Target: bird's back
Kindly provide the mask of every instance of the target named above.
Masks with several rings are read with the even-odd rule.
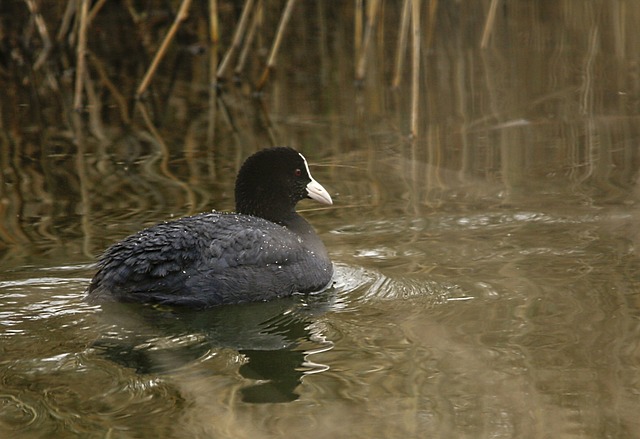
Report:
[[[159,224],[134,234],[115,244],[106,251],[98,263],[98,271],[88,288],[89,300],[96,302],[106,301],[155,302],[180,305],[205,306],[263,300],[289,295],[295,292],[309,292],[319,290],[331,280],[332,266],[324,247],[307,222],[296,214],[293,230],[264,219],[247,215],[227,213],[206,213]]]

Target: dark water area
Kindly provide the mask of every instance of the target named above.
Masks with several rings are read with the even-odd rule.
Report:
[[[361,32],[354,2],[296,2],[274,67],[260,93],[256,93],[286,2],[265,4],[244,68],[234,73],[241,49],[211,94],[210,62],[216,58],[208,39],[208,2],[195,2],[140,101],[134,98],[146,71],[182,2],[106,2],[90,21],[80,111],[75,111],[79,12],[66,4],[15,0],[0,4],[0,388],[0,437],[343,438],[467,437],[472,438],[640,438],[640,231],[640,41],[637,27],[640,5],[625,1],[421,2],[419,82],[412,85],[411,31],[405,49],[398,49],[404,5],[381,3],[367,44],[367,17],[374,15],[376,2],[367,2]],[[110,244],[148,225],[198,212],[233,209],[233,182],[240,164],[252,152],[271,145],[291,145],[305,154],[313,174],[335,199],[329,208],[304,200],[298,207],[321,236],[336,267],[332,287],[315,295],[196,311],[157,306],[91,305],[83,300],[98,255]],[[221,63],[244,5],[219,1]],[[394,88],[399,53],[404,64]],[[497,5],[493,23],[487,24],[492,2]],[[49,50],[42,33],[43,25],[52,43]]]

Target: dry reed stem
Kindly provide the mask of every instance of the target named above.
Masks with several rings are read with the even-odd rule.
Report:
[[[52,46],[51,39],[50,39],[46,24],[39,10],[35,0],[25,0],[30,12],[34,19],[37,28],[43,43],[43,48],[36,60],[33,67],[33,70],[37,70],[43,65],[51,50]]]
[[[427,51],[431,45],[431,40],[433,35],[433,31],[435,27],[435,23],[438,4],[438,0],[430,0],[429,5],[429,20],[427,30],[427,37],[425,43],[425,47]]]
[[[220,65],[217,72],[217,76],[220,78],[224,76],[231,59],[237,50],[241,43],[247,26],[248,19],[253,8],[254,0],[247,0],[246,2],[232,39],[232,42],[229,48],[226,52]]]
[[[134,6],[132,2],[132,0],[125,0],[125,6],[131,17],[134,24],[139,25],[143,20],[142,15],[138,13]]]
[[[480,47],[484,49],[487,47],[489,38],[493,28],[495,20],[495,17],[499,0],[491,0],[489,11],[483,32],[481,43]]]
[[[97,15],[101,8],[105,5],[107,0],[98,0],[94,6],[91,9],[89,13],[88,20],[89,25]]]
[[[282,39],[284,32],[292,13],[295,4],[295,0],[288,0],[281,17],[277,32],[268,60],[267,65],[256,87],[257,91],[261,91],[268,79],[270,72],[275,66],[275,61]]]
[[[211,46],[209,64],[209,107],[207,135],[207,146],[212,147],[214,142],[215,134],[216,109],[217,103],[217,73],[219,50],[219,32],[218,11],[217,0],[209,0],[209,37]]]
[[[219,28],[218,11],[217,0],[209,0],[209,12],[210,30],[209,34],[210,42],[216,50],[219,43]]]
[[[406,50],[410,20],[411,6],[411,0],[404,0],[403,9],[401,19],[401,23],[398,35],[398,42],[396,50],[396,64],[394,72],[394,76],[392,82],[392,88],[398,88],[400,83],[403,66],[404,55]]]
[[[82,106],[82,100],[83,80],[86,68],[87,24],[87,18],[89,7],[89,0],[78,0],[81,2],[80,7],[80,22],[78,36],[76,73],[75,84],[74,109],[76,111],[80,111]]]
[[[147,89],[158,67],[160,62],[163,58],[181,23],[183,21],[188,17],[188,11],[191,4],[191,0],[183,0],[178,12],[169,30],[155,56],[142,81],[136,93],[136,99],[140,99],[142,95]]]
[[[363,34],[363,27],[364,5],[364,0],[356,0],[355,8],[354,21],[354,52],[356,60],[360,59],[361,55],[361,50]]]
[[[234,69],[234,75],[239,76],[243,69],[252,43],[256,34],[256,30],[258,26],[262,19],[262,12],[263,2],[260,0],[256,6],[256,10],[253,15],[251,24],[247,33],[247,35],[243,42],[243,47],[240,54],[235,68]]]
[[[61,42],[69,30],[74,15],[76,10],[77,2],[76,0],[68,0],[67,6],[64,13],[56,38],[57,41]],[[71,34],[68,42],[71,47],[72,43]]]
[[[622,59],[627,55],[625,34],[627,36],[627,22],[625,19],[628,13],[626,2],[616,2],[613,6],[613,12],[615,27],[614,25],[615,45],[616,55]]]
[[[420,65],[420,8],[421,0],[412,0],[412,12],[411,16],[412,20],[412,76],[412,89],[411,112],[411,136],[416,137],[418,133],[418,121],[419,99],[419,87]]]
[[[379,0],[370,0],[367,10],[367,20],[362,47],[356,70],[356,80],[361,80],[364,78],[366,71],[366,64],[369,52],[368,48],[369,48],[376,23],[380,4]]]

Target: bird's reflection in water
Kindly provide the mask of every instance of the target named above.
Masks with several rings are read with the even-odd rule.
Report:
[[[244,358],[238,372],[251,383],[241,390],[243,401],[251,403],[287,402],[296,400],[299,396],[296,390],[305,374],[319,372],[329,367],[311,362],[308,357],[313,353],[331,349],[332,343],[324,338],[314,321],[316,316],[326,311],[331,305],[316,298],[310,301],[301,295],[268,302],[228,306],[199,310],[116,303],[102,305],[101,319],[106,329],[101,337],[92,346],[101,354],[112,361],[135,370],[140,374],[173,374],[223,349],[234,349]]]

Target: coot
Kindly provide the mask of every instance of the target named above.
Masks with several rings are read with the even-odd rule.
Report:
[[[296,204],[306,197],[324,204],[333,204],[328,192],[312,178],[306,160],[299,152],[287,147],[277,147],[259,151],[247,159],[240,169],[235,185],[236,213],[222,212],[204,213],[153,226],[130,236],[108,248],[98,262],[98,270],[90,284],[87,297],[90,302],[97,303],[108,301],[149,302],[197,307],[267,300],[292,294],[296,292],[306,293],[320,290],[330,282],[334,270],[324,245],[309,223],[295,211]]]

